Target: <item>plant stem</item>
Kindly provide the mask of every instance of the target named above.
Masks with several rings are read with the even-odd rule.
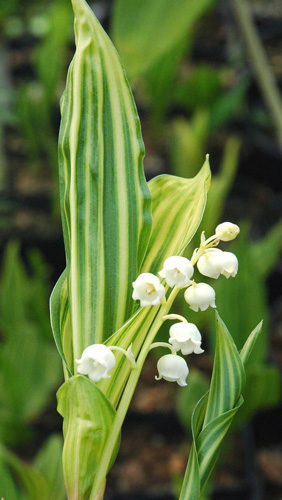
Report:
[[[169,349],[173,355],[176,355],[176,352],[170,344],[165,342],[154,342],[156,343],[152,343],[150,347],[150,350],[154,349],[158,347],[163,347]]]
[[[164,315],[163,320],[178,320],[182,322],[187,322],[186,318],[185,318],[182,316],[178,314],[169,314],[165,316]]]
[[[172,304],[180,289],[175,287],[172,291],[166,303],[162,305],[155,319],[139,354],[136,368],[131,372],[119,405],[112,427],[108,436],[107,440],[92,489],[90,496],[90,500],[94,500],[108,471],[110,463],[117,440],[124,420],[126,415],[143,367],[145,361],[153,341],[159,329],[163,322],[163,316],[167,314]]]
[[[250,11],[245,1],[246,0],[231,0],[230,5],[236,17],[238,24],[243,36],[249,53],[252,66],[262,93],[271,115],[276,132],[277,139],[279,146],[282,152],[282,103],[281,96],[264,48],[254,24]]]

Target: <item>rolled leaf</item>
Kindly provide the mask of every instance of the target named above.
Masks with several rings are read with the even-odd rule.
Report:
[[[192,428],[193,442],[179,500],[200,500],[201,494],[216,462],[222,442],[237,412],[243,403],[241,393],[243,389],[245,378],[244,364],[247,360],[261,330],[261,324],[252,332],[242,350],[240,355],[227,328],[216,311],[216,333],[217,337],[215,357],[211,384],[209,392],[200,400],[195,409],[192,418]]]
[[[117,330],[132,314],[131,283],[139,272],[149,240],[151,224],[150,205],[150,195],[145,179],[142,164],[144,149],[138,116],[132,95],[115,49],[85,0],[74,0],[76,52],[69,69],[66,88],[61,103],[62,118],[59,139],[59,154],[61,209],[67,262],[68,292],[74,358],[79,358],[84,348],[93,343],[99,343]]]
[[[97,386],[97,385],[84,376],[76,375],[63,384],[57,393],[58,403],[58,411],[64,418],[63,428],[64,438],[63,461],[63,467],[66,487],[68,496],[68,500],[84,500],[88,499],[90,494],[94,476],[102,454],[104,446],[116,412],[107,399]]]

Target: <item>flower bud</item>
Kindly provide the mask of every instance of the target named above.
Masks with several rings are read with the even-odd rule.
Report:
[[[163,268],[159,273],[161,277],[166,279],[166,283],[171,287],[177,286],[179,288],[185,287],[190,283],[190,279],[194,273],[194,269],[192,264],[187,258],[179,256],[171,256],[165,260]]]
[[[132,299],[136,300],[140,300],[140,306],[143,307],[154,305],[160,305],[161,301],[165,295],[165,288],[160,282],[158,277],[151,273],[143,273],[138,276],[135,282],[132,283],[133,289]]]
[[[191,309],[197,312],[199,310],[204,311],[210,306],[214,308],[216,307],[215,302],[215,292],[213,288],[209,285],[204,283],[198,283],[192,282],[192,285],[185,291],[184,296],[185,300],[189,305]]]
[[[180,349],[183,355],[187,355],[192,353],[199,354],[204,352],[200,347],[202,339],[200,333],[198,329],[194,324],[187,322],[180,322],[172,325],[169,331],[170,335],[169,342],[177,353]]]
[[[188,366],[185,360],[181,357],[175,354],[169,354],[161,357],[157,363],[157,367],[159,375],[155,377],[157,381],[162,378],[167,381],[172,382],[176,382],[183,387],[187,385],[186,381],[189,371]]]
[[[202,275],[212,278],[217,279],[220,275],[223,269],[221,255],[223,252],[218,249],[207,249],[204,253],[199,259],[197,265],[198,269]]]
[[[108,371],[112,370],[115,366],[116,362],[115,356],[109,348],[103,344],[94,344],[89,346],[84,350],[80,359],[75,361],[78,365],[77,372],[84,375],[88,375],[92,381],[97,382],[102,379],[110,378]]]
[[[219,224],[216,228],[215,233],[218,239],[222,241],[230,241],[235,239],[239,233],[240,229],[237,225],[230,222],[226,222]]]
[[[237,258],[234,253],[228,252],[221,252],[223,253],[222,258],[222,269],[221,274],[222,274],[227,278],[236,276],[238,271],[238,262]]]

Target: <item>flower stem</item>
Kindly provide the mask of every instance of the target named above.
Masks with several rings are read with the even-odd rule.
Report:
[[[163,317],[163,320],[178,320],[182,322],[187,322],[186,318],[183,317],[183,316],[176,314],[168,314]]]
[[[150,349],[151,345],[163,322],[163,317],[169,312],[170,308],[180,289],[176,286],[172,291],[166,303],[161,306],[142,347],[137,360],[136,367],[131,373],[120,401],[113,424],[109,433],[103,453],[92,488],[89,500],[94,500],[108,471],[115,446],[124,420],[127,412],[137,384],[145,361]]]
[[[128,360],[131,365],[132,369],[135,369],[136,367],[136,362],[134,358],[134,356],[131,350],[131,346],[128,350],[126,350],[118,346],[109,346],[109,349],[113,351],[115,350],[116,351],[120,352],[126,356]]]
[[[176,352],[169,343],[163,342],[156,342],[151,344],[150,349],[151,350],[158,347],[164,347],[170,349],[171,353],[175,355],[176,353]]]

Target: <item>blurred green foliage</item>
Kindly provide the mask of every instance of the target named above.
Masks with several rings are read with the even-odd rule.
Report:
[[[0,277],[0,329],[1,339],[0,362],[0,471],[0,495],[8,499],[34,499],[43,498],[47,500],[65,498],[61,463],[62,437],[51,436],[40,451],[33,464],[27,465],[8,449],[5,445],[22,446],[36,436],[32,424],[48,405],[52,394],[62,380],[61,364],[53,342],[48,311],[49,279],[48,269],[39,251],[33,250],[28,253],[28,271],[22,260],[18,242],[10,242],[5,249]]]
[[[20,459],[13,453],[0,444],[0,481],[1,495],[8,500],[38,500],[39,498],[43,500],[66,500],[61,460],[63,445],[62,437],[58,435],[52,435],[44,444],[32,463],[28,464]]]
[[[47,267],[38,251],[34,251],[29,254],[29,264],[32,275],[28,275],[19,254],[19,245],[12,241],[5,249],[0,280],[0,324],[2,341],[0,355],[0,399],[1,403],[0,414],[0,440],[5,443],[15,444],[25,440],[31,432],[29,424],[47,405],[51,394],[61,381],[62,376],[60,363],[53,345],[48,312],[48,302]]]
[[[113,40],[118,50],[130,80],[133,81],[149,70],[154,65],[166,54],[169,54],[193,28],[196,21],[216,2],[213,0],[181,0],[173,3],[169,0],[160,0],[156,2],[153,0],[137,0],[133,2],[130,0],[115,0],[111,24]]]
[[[57,134],[55,116],[59,97],[63,90],[66,65],[66,55],[72,32],[72,17],[71,2],[64,0],[53,2],[45,14],[45,20],[48,28],[35,51],[34,64],[35,80],[21,85],[18,92],[18,104],[17,108],[21,129],[26,138],[31,159],[36,163],[44,154],[57,176]]]

